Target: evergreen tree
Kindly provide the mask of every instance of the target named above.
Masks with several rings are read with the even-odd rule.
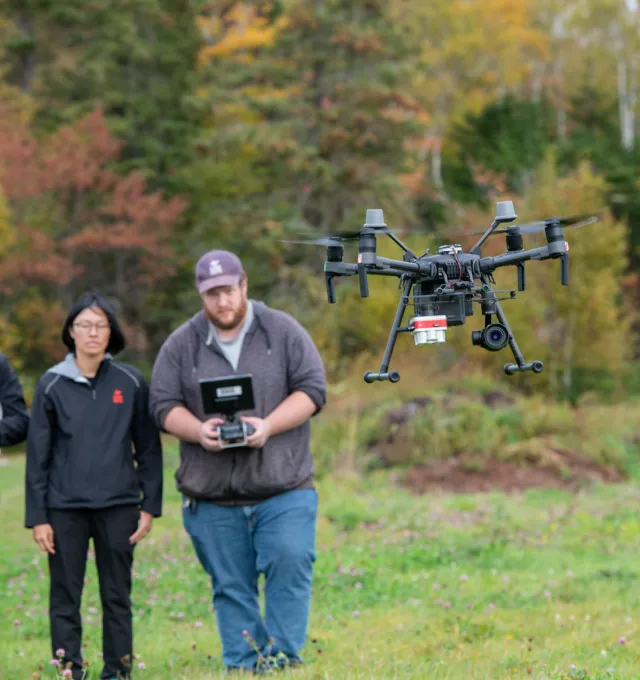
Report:
[[[284,247],[276,240],[303,230],[312,235],[362,227],[367,208],[383,207],[388,222],[398,228],[412,217],[410,191],[402,182],[402,176],[416,170],[417,162],[409,142],[423,132],[422,114],[410,88],[410,45],[389,15],[388,3],[368,0],[300,0],[287,4],[282,11],[260,11],[237,2],[233,12],[204,20],[212,43],[203,48],[203,86],[211,106],[209,128],[200,145],[202,155],[188,179],[196,187],[190,201],[196,206],[194,238],[240,247],[251,268],[257,272],[255,285],[273,299],[299,301],[302,316],[308,311],[308,295],[325,296],[321,275],[322,250],[314,251],[312,282],[304,281],[303,267],[284,267]],[[310,249],[293,247],[286,255],[288,264],[302,264]],[[230,232],[231,224],[239,227],[233,236]]]
[[[8,0],[0,11],[8,71],[6,80],[19,86],[33,97],[37,105],[36,122],[41,129],[51,132],[60,125],[71,123],[101,106],[112,133],[125,142],[117,167],[124,173],[136,169],[144,172],[154,184],[177,189],[173,181],[173,172],[191,159],[190,142],[196,128],[198,111],[190,105],[195,69],[195,61],[200,44],[193,5],[187,0]]]

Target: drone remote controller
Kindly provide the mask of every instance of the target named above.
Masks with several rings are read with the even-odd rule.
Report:
[[[360,230],[300,242],[327,246],[324,271],[328,303],[336,303],[334,279],[341,276],[358,276],[361,297],[369,297],[368,275],[397,276],[402,292],[379,371],[364,373],[364,382],[389,381],[395,383],[401,379],[398,371],[388,370],[398,333],[411,332],[416,346],[444,343],[450,327],[464,325],[467,316],[473,316],[473,302],[480,304],[485,320],[484,330],[472,331],[472,344],[493,352],[499,351],[509,345],[516,362],[504,365],[506,375],[527,371],[539,373],[544,369],[541,361],[526,362],[516,342],[496,293],[506,292],[493,290],[493,272],[500,267],[511,265],[516,266],[518,291],[525,291],[525,261],[555,259],[560,260],[560,278],[562,286],[569,283],[569,247],[564,236],[564,228],[575,228],[590,224],[599,218],[595,215],[583,215],[565,218],[552,217],[541,221],[498,229],[499,224],[513,222],[517,218],[512,201],[497,202],[496,217],[477,243],[466,253],[459,244],[441,245],[436,254],[430,255],[428,248],[422,256],[417,256],[392,233],[385,223],[382,209],[367,209],[365,225]],[[480,247],[489,236],[498,233],[506,233],[506,253],[493,257],[482,257]],[[404,251],[403,260],[390,259],[376,255],[378,236],[387,236]],[[547,245],[527,250],[523,247],[523,234],[544,232]],[[344,263],[344,241],[358,240],[358,263]],[[406,326],[401,325],[408,305],[414,308]],[[508,297],[514,298],[517,291],[511,290]]]
[[[216,427],[221,449],[227,448],[242,447],[247,445],[247,438],[255,432],[255,428],[250,424],[243,421],[237,422],[233,420]]]

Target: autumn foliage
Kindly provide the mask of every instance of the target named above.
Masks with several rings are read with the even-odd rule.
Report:
[[[46,138],[36,135],[27,122],[7,111],[0,118],[0,181],[8,212],[8,227],[3,232],[4,243],[0,246],[0,291],[12,301],[13,317],[23,317],[26,307],[39,316],[49,308],[49,321],[60,321],[60,305],[67,306],[77,294],[86,289],[97,289],[116,298],[134,320],[139,315],[146,287],[174,273],[173,245],[170,237],[186,206],[182,199],[175,197],[168,200],[159,192],[150,192],[142,175],[135,171],[123,177],[110,169],[110,163],[118,158],[122,145],[110,132],[99,108],[92,113]],[[35,353],[51,354],[51,345],[43,339],[42,347],[38,347],[37,339],[31,342]],[[21,328],[29,328],[29,321],[21,318]],[[38,320],[46,326],[46,318]]]

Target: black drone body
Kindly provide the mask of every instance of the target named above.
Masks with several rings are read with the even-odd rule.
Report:
[[[427,250],[423,256],[417,256],[392,233],[384,222],[383,210],[367,209],[365,224],[359,232],[308,241],[327,246],[327,257],[324,267],[328,303],[336,303],[334,277],[358,275],[361,297],[369,297],[368,275],[397,276],[402,292],[379,371],[365,373],[364,380],[369,383],[380,381],[398,382],[400,378],[398,371],[389,371],[389,364],[398,334],[402,332],[411,332],[416,346],[446,342],[447,328],[463,325],[467,317],[473,315],[473,302],[479,303],[486,322],[483,331],[472,331],[472,343],[493,352],[510,346],[516,363],[507,363],[503,369],[508,376],[523,370],[539,373],[544,369],[541,361],[526,362],[516,342],[496,294],[492,287],[494,270],[510,264],[517,267],[519,292],[525,290],[525,262],[531,260],[560,259],[561,285],[568,285],[568,246],[562,229],[566,226],[593,222],[598,217],[552,218],[528,225],[515,225],[496,230],[497,225],[514,221],[516,217],[512,201],[497,203],[497,214],[492,224],[469,252],[464,252],[459,244],[442,245],[433,256]],[[506,253],[492,257],[481,257],[480,246],[493,233],[506,233]],[[389,236],[404,252],[402,261],[377,256],[377,240],[378,236]],[[523,234],[545,231],[547,245],[527,250],[523,243]],[[344,241],[358,239],[358,263],[344,263]],[[406,326],[401,325],[408,305],[415,309]],[[515,297],[516,291],[511,290],[508,298]]]

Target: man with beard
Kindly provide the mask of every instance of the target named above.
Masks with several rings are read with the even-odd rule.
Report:
[[[202,300],[202,309],[170,335],[160,349],[152,374],[150,408],[159,427],[180,439],[180,464],[175,476],[183,500],[183,522],[200,562],[211,578],[214,607],[223,650],[223,662],[228,670],[264,671],[266,659],[286,666],[301,663],[300,651],[306,639],[315,548],[315,527],[318,499],[313,480],[314,466],[310,451],[310,418],[322,409],[326,400],[326,379],[322,360],[308,332],[290,315],[247,297],[247,276],[237,255],[218,250],[205,253],[196,264],[196,286]],[[236,374],[252,375],[255,408],[241,417],[255,429],[243,447],[221,448],[216,427],[225,421],[205,415],[200,390],[200,379],[225,377]],[[259,574],[264,575],[265,617],[260,614],[258,586]]]

